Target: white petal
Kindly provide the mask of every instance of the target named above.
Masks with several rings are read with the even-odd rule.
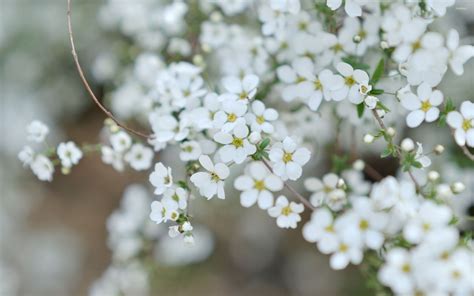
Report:
[[[435,107],[433,107],[429,109],[427,113],[426,111],[425,120],[428,122],[432,122],[436,120],[439,116],[439,109]]]
[[[232,76],[228,76],[223,79],[223,84],[225,88],[228,92],[235,93],[240,93],[242,90],[241,81],[236,77]]]
[[[332,255],[330,259],[330,265],[332,269],[339,270],[344,269],[349,263],[349,259],[347,255],[340,253],[336,253]]]
[[[327,6],[333,10],[334,10],[338,9],[341,5],[342,4],[342,0],[327,0]]]
[[[265,190],[261,192],[260,193],[258,197],[258,204],[259,208],[265,210],[273,206],[273,196],[269,191]]]
[[[244,90],[248,92],[256,88],[259,82],[259,80],[258,76],[251,74],[253,75],[246,75],[243,80],[242,85]]]
[[[461,127],[463,123],[463,119],[462,115],[459,112],[455,111],[451,111],[453,112],[449,112],[447,116],[447,122],[450,127],[456,129],[461,128]]]
[[[460,109],[461,113],[465,119],[474,119],[474,103],[469,101],[464,101],[461,105]]]
[[[343,62],[341,62],[337,64],[336,69],[337,69],[339,73],[346,77],[352,75],[353,71],[353,67],[348,64]]]
[[[361,83],[367,84],[369,80],[369,78],[368,74],[364,71],[357,69],[355,69],[353,75],[354,77],[357,82],[363,84]]]
[[[264,179],[266,188],[274,192],[278,191],[283,189],[283,183],[281,179],[275,175],[271,174]]]
[[[218,176],[222,179],[226,179],[229,175],[229,169],[225,164],[221,163],[217,163],[215,166],[215,171]]]
[[[285,65],[278,68],[277,71],[278,78],[282,81],[286,83],[291,83],[295,82],[297,77],[295,72],[290,66],[286,65]]]
[[[433,106],[439,106],[443,101],[443,96],[442,92],[438,90],[434,90],[432,93],[430,98],[429,101]]]
[[[466,143],[466,132],[461,128],[459,128],[455,130],[455,134],[454,134],[456,142],[459,146],[464,146]]]
[[[323,184],[319,179],[312,177],[311,178],[307,178],[304,182],[304,187],[305,185],[306,190],[313,192],[314,192],[322,190],[323,186]]]
[[[417,89],[417,94],[420,100],[424,101],[430,98],[431,97],[432,89],[430,85],[426,83],[423,83],[419,85]]]
[[[242,192],[242,193],[240,196],[240,201],[242,206],[245,207],[250,207],[256,203],[259,192],[255,189],[253,189],[251,190]]]
[[[345,8],[346,13],[351,17],[358,17],[362,15],[362,10],[359,4],[355,3],[355,1],[346,1]]]
[[[244,191],[249,190],[253,188],[254,183],[253,179],[248,176],[245,175],[237,177],[234,182],[234,186],[237,190],[241,191]]]
[[[310,152],[308,149],[303,147],[296,150],[293,154],[293,160],[300,165],[304,165],[305,164],[309,161],[311,153]]]
[[[204,168],[209,171],[213,171],[214,170],[214,166],[209,156],[205,155],[201,155],[199,158],[199,161],[200,163],[203,167]]]
[[[289,179],[292,180],[297,180],[302,174],[302,169],[300,165],[294,162],[290,162],[286,164],[286,174],[287,174]]]
[[[420,125],[423,121],[425,117],[425,113],[421,110],[417,110],[410,112],[407,117],[406,120],[407,125],[411,128],[414,128]]]
[[[401,102],[402,106],[408,110],[412,111],[417,110],[421,108],[421,103],[417,96],[411,93],[408,93],[401,96]]]

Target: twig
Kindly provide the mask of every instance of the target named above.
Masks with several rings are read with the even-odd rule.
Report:
[[[386,131],[387,129],[383,121],[378,114],[374,108],[372,111],[372,112],[381,129],[385,130]],[[421,187],[414,176],[411,170],[409,170],[408,173],[409,176],[412,180],[415,185],[417,192],[420,192],[421,188]],[[399,148],[396,146],[397,157],[400,159],[402,154]]]
[[[371,176],[370,177],[376,181],[379,181],[383,179],[383,177],[377,170],[367,163],[365,163],[364,166],[364,172],[368,174],[367,175]]]
[[[95,104],[110,118],[120,127],[138,136],[145,138],[150,138],[151,135],[133,129],[123,124],[117,119],[114,116],[107,108],[105,108],[97,98],[91,88],[85,76],[79,61],[75,46],[72,29],[71,12],[71,0],[67,0],[67,17],[69,37],[72,50],[72,53],[77,70],[82,81],[86,89],[92,98]]]
[[[470,160],[474,161],[474,156],[465,145],[464,146],[460,146],[463,152]]]
[[[283,181],[285,187],[307,207],[312,210],[316,210],[316,208],[305,198],[300,194],[290,185],[285,181]],[[269,163],[264,159],[262,159],[262,161],[269,171],[273,173],[273,170]]]

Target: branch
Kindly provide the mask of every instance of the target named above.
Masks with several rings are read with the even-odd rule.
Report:
[[[96,105],[110,118],[120,127],[138,136],[145,138],[150,138],[151,135],[133,129],[123,124],[105,107],[101,103],[97,98],[91,88],[85,76],[79,61],[75,46],[72,29],[71,14],[71,0],[67,0],[67,17],[69,37],[72,50],[72,53],[75,64],[80,77],[86,89],[90,95]]]
[[[469,150],[466,146],[465,144],[464,146],[460,146],[463,152],[470,160],[474,161],[474,156]]]
[[[379,125],[381,129],[385,130],[386,131],[387,129],[383,121],[378,114],[374,108],[372,111],[372,113]],[[420,192],[421,187],[415,178],[411,170],[409,170],[408,173],[409,176],[412,180],[415,185],[417,192]],[[402,154],[399,148],[396,146],[397,157],[400,159]]]
[[[290,185],[285,181],[283,181],[285,187],[296,197],[308,208],[313,211],[317,209],[305,198],[300,194]],[[271,173],[273,173],[273,170],[269,163],[264,159],[261,160]]]

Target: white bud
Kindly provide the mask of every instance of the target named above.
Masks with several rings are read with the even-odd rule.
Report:
[[[396,131],[393,127],[389,127],[387,130],[387,134],[392,137],[395,136],[396,132]]]
[[[438,145],[435,146],[434,150],[433,150],[435,154],[439,155],[443,153],[445,149],[443,145],[438,144]]]
[[[201,45],[201,49],[204,51],[202,52],[209,53],[213,50],[212,49],[208,44],[204,43]]]
[[[261,134],[258,132],[253,132],[249,135],[249,139],[252,144],[256,144],[261,141]]]
[[[64,175],[68,175],[71,171],[72,170],[68,167],[63,167],[62,166],[61,171]]]
[[[380,43],[380,47],[383,49],[388,49],[389,47],[388,43],[385,41],[381,41]]]
[[[406,152],[408,152],[412,151],[415,147],[415,145],[412,139],[408,138],[405,138],[401,143],[401,149]]]
[[[363,139],[364,143],[368,144],[373,143],[374,139],[375,140],[374,136],[370,134],[366,134]]]
[[[364,102],[368,108],[368,109],[372,109],[371,110],[375,108],[379,100],[377,97],[368,95],[364,100]]]
[[[433,182],[438,180],[440,178],[440,174],[436,171],[429,171],[428,174],[428,179]]]
[[[193,62],[195,65],[202,66],[204,61],[203,56],[199,54],[195,55],[193,58]]]
[[[193,227],[190,222],[186,221],[187,222],[184,222],[182,226],[182,230],[186,232],[194,230],[193,229]]]
[[[453,197],[453,193],[451,187],[447,184],[439,184],[436,188],[437,193],[438,195],[441,199],[446,200]]]
[[[363,160],[359,159],[355,161],[352,166],[353,166],[354,169],[358,171],[362,171],[365,167],[365,164]]]
[[[345,189],[346,185],[345,187],[345,181],[341,178],[339,178],[337,185],[338,188]]]
[[[360,35],[355,35],[353,38],[353,42],[356,43],[360,43],[362,39]]]
[[[120,131],[120,127],[116,125],[111,125],[109,128],[112,133],[116,133]]]
[[[451,191],[452,189],[453,193],[458,194],[464,191],[465,189],[465,185],[461,182],[456,182],[451,185]]]

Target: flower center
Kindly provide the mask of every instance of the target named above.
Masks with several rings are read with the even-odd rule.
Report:
[[[301,21],[298,25],[299,30],[304,31],[307,29],[308,25],[308,23],[303,21]]]
[[[287,206],[283,208],[282,207],[281,214],[285,216],[289,216],[291,213],[292,212],[290,207],[289,205]]]
[[[458,270],[454,270],[452,273],[452,277],[455,279],[459,279],[461,276],[461,274]]]
[[[213,182],[217,182],[220,181],[220,177],[214,172],[211,172],[211,179]]]
[[[345,84],[349,86],[351,86],[355,84],[355,78],[354,80],[353,76],[349,76],[345,78]]]
[[[172,199],[177,202],[179,202],[179,197],[176,193],[172,195]]]
[[[257,116],[256,121],[257,123],[261,125],[262,124],[265,122],[265,118],[261,115],[262,116]]]
[[[431,227],[430,224],[426,223],[424,223],[422,227],[423,227],[423,229],[425,232],[430,230]]]
[[[360,91],[362,94],[366,94],[368,91],[368,87],[365,85],[360,85]]]
[[[322,90],[323,87],[320,80],[319,79],[314,82],[314,86],[316,90]]]
[[[427,100],[425,102],[424,100],[421,104],[421,110],[425,112],[426,112],[432,107],[431,103]]]
[[[473,124],[472,124],[471,120],[467,119],[465,119],[462,124],[462,127],[464,131],[468,131],[469,129],[473,128]]]
[[[347,252],[348,250],[348,245],[344,243],[341,243],[339,246],[339,251],[343,253]]]
[[[248,93],[245,91],[243,91],[241,92],[239,97],[241,98],[239,99],[243,99],[242,100],[247,98],[248,97]]]
[[[367,36],[367,32],[364,30],[360,30],[358,33],[358,37],[359,35],[361,39],[363,39]]]
[[[191,153],[193,151],[193,147],[191,146],[187,146],[183,148],[183,151],[186,152]]]
[[[362,230],[367,230],[369,226],[369,224],[367,220],[363,219],[364,220],[361,220],[359,224],[359,228]]]
[[[412,43],[411,47],[412,45],[412,51],[414,52],[421,48],[421,43],[419,40],[413,43]]]
[[[325,231],[330,233],[334,233],[334,228],[332,224],[327,226],[324,228]]]
[[[262,191],[266,189],[265,184],[263,180],[255,180],[254,184],[254,188],[258,190],[258,191]]]
[[[227,120],[227,121],[231,122],[235,122],[237,118],[237,117],[234,113],[230,113],[229,115],[228,113]]]
[[[297,84],[303,82],[307,80],[303,77],[299,76],[296,78],[296,82]]]
[[[411,267],[410,264],[406,263],[405,262],[402,266],[401,270],[403,271],[401,272],[408,273],[411,271]]]
[[[284,163],[288,163],[288,162],[292,161],[293,158],[291,153],[285,152],[283,156],[283,161]]]
[[[164,179],[164,184],[170,184],[171,182],[171,178],[169,176],[165,176]]]
[[[232,141],[232,145],[236,147],[237,148],[243,147],[243,139],[235,137],[234,137]]]
[[[338,43],[334,45],[331,49],[336,53],[337,53],[343,50],[343,46],[339,43]]]

